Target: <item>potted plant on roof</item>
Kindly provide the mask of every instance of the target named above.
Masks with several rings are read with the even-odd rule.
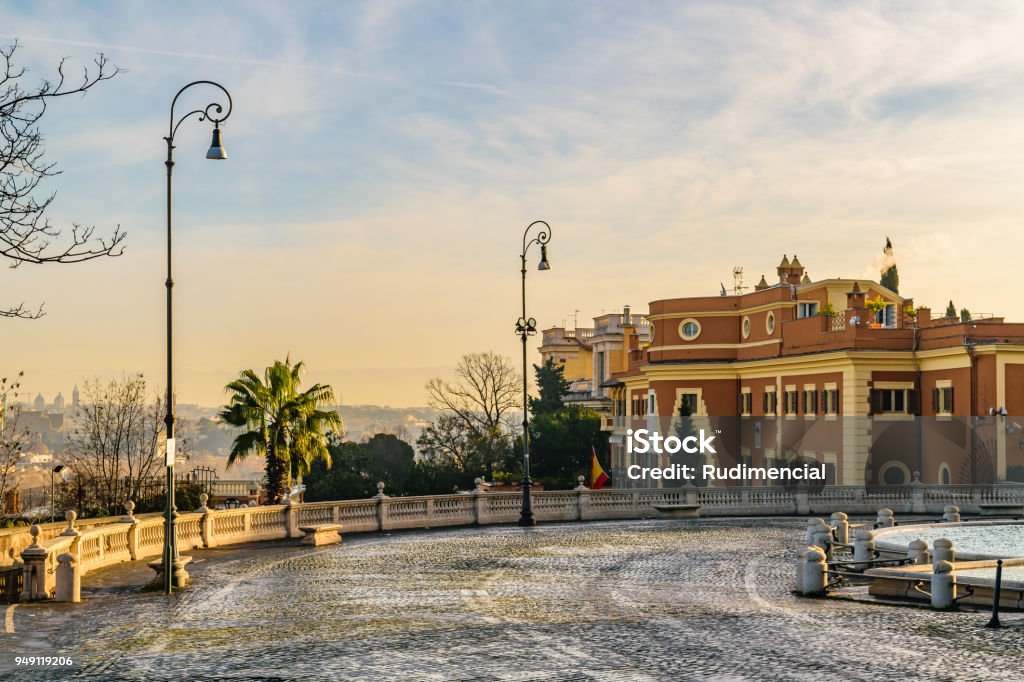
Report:
[[[912,305],[908,305],[904,308],[903,313],[905,318],[910,321],[912,325],[916,325],[918,314],[918,310]]]
[[[869,323],[869,327],[874,328],[880,328],[884,325],[879,320],[880,314],[884,311],[888,304],[886,300],[879,295],[874,298],[866,300],[866,307],[869,312],[872,313],[873,319]]]

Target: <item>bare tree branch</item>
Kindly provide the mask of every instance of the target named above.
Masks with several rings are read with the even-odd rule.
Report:
[[[94,227],[73,223],[70,232],[53,226],[45,213],[55,199],[55,193],[43,194],[39,188],[44,180],[60,173],[54,163],[45,161],[43,139],[39,124],[51,100],[75,94],[83,95],[96,85],[117,75],[120,71],[100,53],[94,60],[92,69],[84,67],[80,81],[68,83],[65,72],[66,59],[59,61],[56,80],[43,80],[33,87],[24,87],[25,69],[16,67],[12,59],[19,46],[16,41],[13,45],[0,46],[0,255],[8,259],[12,269],[24,264],[62,264],[82,262],[105,256],[118,256],[123,254],[125,234],[118,225],[108,236],[96,236]],[[34,320],[43,314],[41,308],[34,313],[20,306],[0,312],[0,316]]]

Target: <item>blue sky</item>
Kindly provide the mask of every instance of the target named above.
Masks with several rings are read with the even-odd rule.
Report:
[[[348,402],[422,404],[424,380],[447,371],[463,352],[494,350],[515,357],[519,242],[524,225],[541,218],[553,224],[552,272],[530,275],[531,313],[545,326],[651,300],[716,292],[735,264],[745,266],[751,284],[786,254],[798,253],[812,277],[864,276],[888,235],[896,245],[903,293],[940,309],[950,297],[973,310],[1024,319],[1024,305],[1015,293],[1024,164],[1022,6],[1014,3],[690,2],[46,3],[0,2],[2,44],[18,38],[30,79],[50,76],[60,55],[81,66],[100,50],[126,71],[84,97],[55,104],[44,121],[49,155],[65,172],[48,185],[59,193],[52,219],[128,230],[128,250],[121,259],[71,267],[22,269],[0,273],[3,303],[47,301],[48,316],[37,322],[4,321],[7,372],[25,368],[29,390],[53,394],[88,376],[142,370],[156,379],[163,362],[163,144],[170,100],[181,85],[200,78],[222,82],[234,95],[235,109],[225,128],[228,162],[206,162],[209,128],[189,122],[179,131],[175,170],[176,321],[179,400],[214,404],[227,380],[244,367],[260,367],[289,352],[309,363],[312,378],[332,381]],[[208,93],[197,90],[187,104],[206,105]]]

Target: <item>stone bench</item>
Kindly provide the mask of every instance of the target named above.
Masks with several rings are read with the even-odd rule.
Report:
[[[304,535],[300,543],[302,545],[317,546],[342,543],[342,539],[340,533],[343,525],[330,523],[332,524],[320,524],[309,526],[300,526],[299,529]]]
[[[683,504],[679,505],[654,505],[654,509],[657,511],[659,518],[670,518],[674,519],[687,518],[699,518],[699,511],[702,505],[694,504]]]
[[[996,516],[1000,515],[1019,516],[1024,516],[1024,503],[1012,502],[994,502],[990,503],[982,503],[978,504],[982,516]]]

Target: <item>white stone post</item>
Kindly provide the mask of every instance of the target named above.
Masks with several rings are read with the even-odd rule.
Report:
[[[796,514],[801,515],[810,513],[809,493],[805,489],[797,489],[794,495],[794,500],[796,508]]]
[[[894,514],[892,510],[887,508],[882,508],[877,511],[876,524],[876,528],[887,528],[895,526]]]
[[[959,507],[952,505],[948,505],[944,507],[943,520],[950,523],[959,523],[961,520]]]
[[[294,502],[290,495],[285,501],[286,523],[286,537],[291,538],[298,538],[304,535],[299,529],[298,506]]]
[[[81,576],[76,558],[70,553],[62,553],[57,557],[58,565],[56,572],[56,583],[55,600],[59,602],[81,602]]]
[[[698,492],[696,487],[691,480],[687,480],[685,486],[685,504],[690,505],[694,505],[698,504]]]
[[[858,562],[867,562],[875,560],[875,545],[873,532],[865,527],[858,527],[855,532],[854,547],[853,552],[854,560]],[[851,567],[855,570],[863,571],[871,566],[867,563],[856,563]]]
[[[136,505],[133,501],[129,500],[124,505],[126,513],[119,521],[122,523],[135,523],[136,519],[133,514],[134,509]]]
[[[384,493],[385,485],[383,482],[377,482],[377,488],[378,492],[374,497],[377,501],[377,510],[378,530],[381,531],[388,529],[388,496]]]
[[[913,474],[913,480],[911,484],[912,490],[912,513],[925,513],[926,511],[924,488],[923,484],[920,480],[920,472],[915,471]]]
[[[47,550],[38,544],[38,537],[40,530],[39,525],[34,525],[29,528],[34,542],[20,553],[23,564],[23,587],[20,600],[25,601],[50,598],[47,582],[47,570],[46,565],[48,554]]]
[[[849,526],[847,514],[840,512],[836,512],[831,515],[830,521],[835,531],[836,541],[841,544],[849,544]]]
[[[933,546],[933,552],[932,561],[937,564],[942,561],[951,562],[955,562],[955,553],[952,540],[945,538],[939,538],[934,541]]]
[[[814,538],[818,528],[823,526],[828,527],[827,521],[819,517],[812,517],[806,521],[805,540],[805,545],[814,545]]]
[[[949,609],[953,607],[956,597],[956,575],[952,562],[941,560],[934,563],[931,585],[931,604],[933,609]]]
[[[827,582],[827,559],[824,551],[818,547],[807,547],[800,552],[798,563],[797,592],[802,595],[818,595],[825,593]]]
[[[922,539],[915,539],[908,544],[908,558],[912,560],[915,565],[926,565],[931,563],[927,542]]]
[[[824,525],[816,527],[812,545],[819,548],[825,552],[827,559],[831,559],[832,547],[832,534],[831,527]]]

